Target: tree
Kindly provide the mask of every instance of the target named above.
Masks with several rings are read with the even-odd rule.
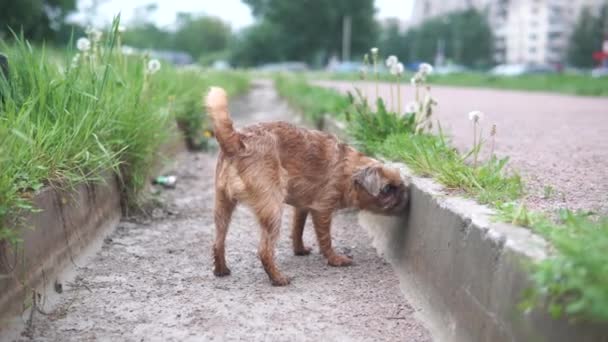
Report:
[[[232,52],[231,60],[234,65],[245,66],[253,66],[265,63],[271,61],[281,61],[286,59],[284,52],[280,45],[281,41],[278,28],[272,24],[265,21],[262,21],[254,25],[243,30],[234,41],[230,49]]]
[[[242,0],[251,6],[254,15],[271,26],[260,26],[264,28],[273,27],[278,31],[271,33],[278,41],[282,56],[286,59],[293,60],[302,60],[310,62],[328,59],[332,55],[338,55],[341,50],[343,20],[345,16],[350,16],[352,21],[352,32],[351,51],[355,54],[367,51],[375,42],[377,34],[377,27],[374,18],[375,9],[373,0],[334,0],[330,1],[322,0],[290,1],[278,0]],[[257,34],[265,32],[258,27]]]
[[[172,32],[158,27],[153,23],[148,21],[150,11],[155,11],[153,7],[146,6],[137,12],[140,12],[124,34],[124,43],[139,48],[168,49],[187,52],[195,59],[201,58],[206,61],[211,61],[221,57],[227,57],[227,50],[232,39],[232,32],[230,26],[219,18],[202,15],[195,15],[187,13],[178,13],[176,19],[176,31]]]
[[[388,20],[380,33],[380,37],[378,47],[383,54],[388,55],[396,55],[401,60],[406,60],[410,58],[409,52],[411,47],[411,40],[406,39],[405,35],[401,32],[398,20]]]
[[[493,35],[492,30],[484,15],[474,9],[454,12],[426,21],[421,26],[408,30],[403,40],[409,45],[409,60],[416,60],[433,61],[437,52],[439,41],[444,42],[444,53],[446,58],[456,63],[471,66],[480,66],[490,64],[492,60],[493,46]]]
[[[197,59],[200,55],[215,53],[226,50],[230,41],[232,34],[230,25],[218,18],[209,16],[195,16],[185,13],[179,13],[177,17],[177,24],[178,28],[174,36],[173,47],[178,50],[187,52]]]
[[[594,63],[592,56],[593,53],[601,50],[603,41],[606,36],[608,28],[608,5],[603,5],[599,15],[597,16],[592,15],[589,8],[584,8],[581,13],[574,28],[573,32],[570,37],[567,55],[568,62],[578,67],[592,67]]]
[[[10,29],[18,33],[23,32],[25,38],[38,41],[49,38],[52,39],[64,24],[64,20],[67,15],[76,9],[76,0],[0,0],[0,37],[10,37]]]

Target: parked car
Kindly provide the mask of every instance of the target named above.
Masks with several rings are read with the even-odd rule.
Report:
[[[345,62],[332,63],[327,67],[327,71],[331,72],[340,73],[358,73],[361,69],[363,67],[363,63],[359,62],[347,61]]]
[[[231,67],[228,61],[224,60],[217,60],[212,63],[212,68],[216,70],[229,70]]]
[[[548,74],[557,72],[554,68],[548,65],[540,64],[503,64],[495,67],[489,72],[493,75],[500,76],[517,76],[535,74]]]
[[[608,77],[608,67],[597,67],[599,68],[595,68],[591,71],[591,75],[593,78]]]
[[[263,71],[268,71],[277,72],[275,71],[284,72],[286,71],[293,72],[308,71],[308,65],[303,62],[281,62],[279,63],[271,63],[265,64],[260,66],[259,69]]]
[[[445,75],[458,73],[462,73],[470,71],[470,69],[465,66],[456,64],[450,64],[448,65],[435,67],[433,73],[439,75]]]

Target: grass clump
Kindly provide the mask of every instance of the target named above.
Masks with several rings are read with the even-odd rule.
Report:
[[[7,55],[10,64],[8,77],[0,77],[0,185],[0,241],[19,242],[19,219],[25,211],[34,210],[30,202],[37,191],[45,186],[71,188],[80,183],[101,181],[104,172],[111,171],[119,176],[126,200],[133,202],[147,180],[148,173],[158,158],[159,147],[173,135],[176,117],[184,120],[193,132],[202,124],[202,93],[209,84],[226,85],[239,78],[239,84],[232,91],[242,90],[246,76],[225,76],[221,74],[197,74],[177,70],[143,56],[123,55],[120,51],[116,20],[107,37],[101,38],[101,32],[87,40],[79,39],[77,53],[69,48],[66,52],[49,54],[45,48],[35,48],[22,38],[16,37],[13,43],[0,42],[0,48]]]
[[[466,160],[481,148],[481,143],[470,152],[463,155],[449,144],[440,127],[437,134],[426,132],[416,133],[417,123],[416,119],[417,113],[409,113],[402,115],[387,111],[382,99],[378,99],[376,112],[371,110],[364,99],[357,103],[351,94],[352,108],[348,115],[348,131],[358,148],[367,153],[381,156],[393,160],[405,162],[416,174],[428,177],[433,177],[450,189],[459,190],[476,199],[481,203],[497,203],[515,200],[523,195],[523,185],[519,176],[515,174],[507,175],[503,170],[509,158],[500,159],[494,156],[482,163],[473,166]]]
[[[527,309],[543,303],[554,317],[568,316],[598,322],[608,322],[608,266],[605,253],[608,249],[608,217],[599,217],[590,213],[574,212],[567,210],[560,211],[556,221],[541,213],[529,211],[524,204],[508,203],[498,207],[498,219],[528,227],[546,238],[555,250],[551,257],[531,266],[533,286],[527,292],[522,307]]]
[[[230,94],[240,94],[248,90],[250,85],[248,76],[244,72],[226,71],[222,71],[194,70],[182,71],[178,73],[180,81],[176,83],[174,79],[167,79],[165,83],[170,94],[179,94],[179,96],[171,95],[168,100],[170,107],[174,113],[180,128],[184,133],[189,147],[195,149],[206,147],[207,140],[211,131],[206,115],[202,115],[202,91],[210,86],[219,86],[223,88]]]
[[[292,106],[302,109],[305,117],[319,126],[324,115],[330,113],[333,115],[341,115],[348,106],[348,100],[335,91],[325,89],[318,87],[311,87],[304,78],[300,77],[296,78],[278,74],[275,78],[275,84],[280,96],[285,97]]]

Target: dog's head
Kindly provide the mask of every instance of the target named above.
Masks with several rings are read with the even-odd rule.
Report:
[[[359,209],[366,210],[376,213],[390,215],[397,215],[403,213],[407,206],[409,199],[409,180],[402,179],[399,170],[380,164],[376,164],[359,168],[353,175],[354,187],[358,197]]]

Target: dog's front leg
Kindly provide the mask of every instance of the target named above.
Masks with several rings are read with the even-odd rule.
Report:
[[[314,226],[320,249],[320,251],[327,259],[330,266],[347,266],[352,264],[352,259],[344,255],[337,254],[332,247],[331,236],[331,228],[332,212],[320,212],[315,211],[311,212]]]

